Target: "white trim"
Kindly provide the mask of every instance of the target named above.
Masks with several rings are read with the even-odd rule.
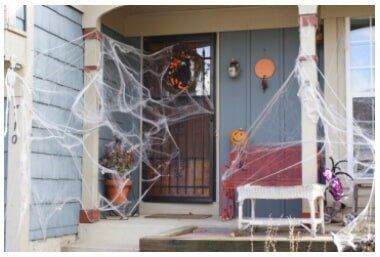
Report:
[[[9,31],[10,32],[14,33],[18,35],[26,38],[27,36],[27,32],[19,29],[18,28],[11,25],[6,25],[4,29],[5,30]]]
[[[362,65],[360,66],[353,66],[349,69],[354,70],[370,70],[374,68],[374,65]]]
[[[298,13],[299,15],[316,14],[318,10],[318,5],[298,5]]]
[[[352,99],[353,98],[369,97],[375,97],[374,94],[374,92],[351,92]]]
[[[16,83],[14,90],[21,92],[11,100],[17,101],[13,104],[20,104],[19,109],[17,111],[12,107],[9,112],[9,124],[13,124],[13,122],[17,122],[22,129],[11,132],[18,136],[18,140],[14,143],[11,142],[12,135],[9,133],[8,144],[8,167],[7,190],[7,207],[5,215],[5,251],[27,251],[29,247],[30,211],[30,186],[31,182],[30,178],[31,152],[31,140],[30,136],[32,128],[32,124],[31,113],[33,105],[33,68],[34,56],[33,52],[34,48],[34,6],[27,6],[26,12],[28,17],[26,24],[26,28],[25,47],[26,52],[24,69],[19,71],[19,75],[25,79],[25,84],[22,82]],[[29,86],[28,90],[22,86]],[[15,112],[18,112],[16,117]]]
[[[374,47],[374,43],[375,43],[373,38],[372,37],[372,17],[369,17],[370,25],[370,30],[371,28],[370,35],[370,43],[369,41],[370,45],[369,44],[370,48],[370,66],[373,68],[374,68],[375,65],[374,64],[372,57],[373,56],[372,49]],[[370,70],[370,81],[371,85],[374,85],[373,76],[374,76],[373,71],[373,69],[371,69]],[[373,90],[374,92],[374,88],[373,86]]]
[[[220,33],[218,32],[216,33],[215,58],[215,92],[216,98],[214,104],[216,113],[215,118],[216,125],[215,130],[215,147],[216,155],[214,168],[215,170],[215,201],[218,205],[220,210],[220,185],[219,181],[221,168],[219,163],[220,159]]]
[[[345,51],[346,59],[346,110],[347,114],[346,119],[347,125],[346,123],[347,131],[346,135],[347,137],[347,163],[348,171],[353,177],[354,173],[353,168],[354,167],[353,154],[353,126],[352,128],[353,120],[352,95],[351,88],[351,76],[350,78],[351,72],[350,61],[351,57],[350,50],[350,27],[351,23],[350,21],[350,17],[345,17],[345,45],[346,53]]]
[[[365,40],[351,41],[350,44],[353,45],[362,45],[371,44],[375,42],[375,40],[371,38],[369,39],[371,40]]]

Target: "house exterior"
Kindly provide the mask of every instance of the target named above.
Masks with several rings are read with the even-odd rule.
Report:
[[[350,39],[350,32],[354,26],[374,27],[375,6],[117,6],[98,5],[94,6],[22,6],[15,10],[6,9],[5,40],[5,66],[16,65],[17,72],[33,87],[41,87],[46,81],[46,74],[68,64],[77,68],[77,76],[61,83],[74,96],[79,93],[97,71],[92,68],[98,64],[99,56],[93,54],[102,50],[98,36],[90,33],[97,30],[117,40],[142,50],[153,49],[159,44],[171,44],[190,37],[199,41],[206,41],[211,68],[210,79],[210,96],[215,106],[214,118],[206,122],[208,145],[204,145],[208,153],[201,156],[208,168],[201,171],[208,176],[202,179],[202,191],[195,191],[195,184],[185,183],[186,192],[191,192],[185,197],[175,193],[158,191],[147,195],[138,205],[138,214],[143,215],[161,213],[197,213],[221,216],[221,179],[224,166],[229,162],[230,143],[228,139],[231,132],[238,128],[248,128],[268,101],[273,97],[294,65],[300,49],[310,54],[302,64],[303,69],[311,74],[312,80],[318,81],[317,69],[307,62],[316,62],[335,92],[325,87],[325,100],[332,107],[352,121],[355,110],[354,98],[363,96],[351,90],[350,84],[355,82],[351,74],[355,68],[349,61],[353,50],[357,44]],[[104,152],[104,145],[112,139],[111,134],[98,128],[89,132],[84,143],[89,152],[78,153],[75,157],[81,166],[82,176],[74,175],[68,171],[75,168],[64,151],[51,153],[49,147],[21,138],[14,143],[11,124],[18,121],[12,108],[9,112],[9,132],[4,140],[5,236],[5,247],[7,251],[60,250],[61,243],[75,241],[80,223],[80,213],[85,211],[96,221],[99,216],[99,195],[102,191],[102,178],[90,159],[100,159]],[[285,128],[291,131],[295,125],[302,132],[298,136],[302,144],[302,184],[319,183],[317,159],[306,160],[315,150],[317,130],[299,108],[293,112],[299,113],[299,119]],[[70,50],[84,56],[83,60],[73,63],[57,60],[56,66],[49,65],[34,67],[33,51],[41,52],[49,47],[51,42],[66,43],[84,36],[79,42],[73,43]],[[82,200],[65,203],[53,219],[42,230],[37,209],[47,213],[54,207],[49,199],[30,199],[31,192],[37,191],[41,194],[47,194],[62,185],[71,188],[61,199],[73,198]],[[276,71],[266,95],[259,95],[255,86],[261,82],[251,71],[253,66],[262,56],[262,48],[276,64]],[[271,203],[263,201],[259,206],[263,216],[273,213],[299,216],[308,212],[308,208],[301,200]],[[352,165],[353,151],[352,132],[336,139],[345,142],[332,150],[337,159],[348,157],[348,166]],[[47,106],[16,88],[15,97],[56,117],[65,116],[54,107]],[[242,72],[238,79],[232,81],[227,72],[231,60],[239,60]],[[136,182],[133,188],[136,202],[143,193],[145,187],[141,181],[142,171],[133,178]],[[91,91],[85,94],[86,110],[94,109],[99,104]],[[36,135],[45,133],[41,129],[34,127],[31,120],[23,120],[24,129]],[[367,73],[370,86],[374,85],[374,66],[371,61]],[[374,38],[362,40],[371,52],[374,48]],[[359,207],[364,207],[369,194],[370,188],[359,201]],[[23,165],[19,165],[19,156],[26,148],[27,154]],[[374,89],[365,96],[374,101]],[[286,113],[278,119],[287,120]],[[345,103],[346,110],[340,106],[339,102]],[[323,28],[323,33],[317,33],[317,28]],[[283,128],[272,128],[280,133]],[[25,190],[17,190],[22,185]],[[49,81],[52,87],[55,81]],[[194,136],[188,140],[197,140]],[[5,99],[9,97],[5,91]],[[352,206],[352,200],[347,205]]]

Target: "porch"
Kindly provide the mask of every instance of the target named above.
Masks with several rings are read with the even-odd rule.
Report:
[[[71,23],[66,30],[83,32],[83,68],[84,82],[76,83],[81,86],[89,85],[102,67],[107,68],[103,78],[107,78],[107,74],[117,74],[110,65],[102,65],[101,57],[92,54],[102,52],[102,34],[135,47],[134,53],[139,57],[131,66],[140,84],[144,84],[144,72],[143,52],[156,52],[156,47],[174,43],[196,37],[196,48],[202,50],[199,55],[211,65],[208,81],[210,92],[199,96],[212,99],[215,109],[212,118],[206,119],[200,126],[188,126],[175,139],[183,149],[183,162],[174,163],[179,171],[171,168],[161,173],[154,188],[150,188],[148,171],[140,158],[131,176],[134,182],[130,198],[134,209],[128,209],[124,216],[137,215],[126,220],[110,217],[98,220],[100,216],[115,211],[104,202],[105,190],[105,179],[98,169],[103,156],[105,145],[112,140],[112,130],[92,123],[84,124],[84,136],[79,138],[81,149],[78,155],[78,164],[71,167],[59,164],[74,155],[63,156],[61,144],[57,151],[52,144],[43,144],[42,152],[27,154],[27,167],[33,175],[31,181],[22,182],[32,190],[14,194],[20,188],[19,142],[9,152],[8,196],[13,202],[21,203],[7,209],[7,250],[28,250],[29,245],[44,244],[50,239],[64,251],[293,251],[335,251],[331,233],[343,227],[326,225],[326,234],[311,238],[305,229],[295,228],[294,233],[289,233],[289,227],[271,230],[267,228],[257,229],[253,235],[248,231],[238,231],[237,220],[221,221],[219,215],[223,214],[223,195],[222,184],[224,169],[231,161],[230,133],[240,128],[248,129],[280,89],[298,57],[303,70],[311,74],[310,80],[301,83],[317,85],[315,64],[324,72],[334,88],[324,87],[326,103],[341,116],[345,111],[338,103],[353,102],[346,95],[345,50],[340,44],[347,44],[350,22],[349,17],[372,16],[373,8],[344,7],[338,13],[336,7],[299,6],[204,7],[175,7],[156,9],[149,7],[89,7],[77,6],[83,13],[83,22]],[[297,92],[292,90],[283,102],[278,101],[271,113],[279,114],[274,118],[270,115],[253,137],[252,148],[255,152],[260,146],[274,143],[299,142],[296,161],[301,163],[297,169],[297,181],[293,176],[291,180],[303,185],[321,182],[316,153],[317,137],[316,125],[302,112]],[[258,210],[261,217],[286,216],[299,217],[310,215],[310,210],[299,198],[291,202],[261,200]],[[326,150],[324,157],[333,156],[337,159],[353,158],[353,143],[345,136],[332,133],[328,141],[338,142]],[[147,127],[139,110],[137,123],[127,122],[130,117],[121,115],[115,121],[121,129],[140,139]],[[147,214],[188,212],[213,215],[206,219],[146,219]],[[275,67],[273,76],[265,87],[266,76],[260,77],[254,69],[259,60],[271,58]],[[93,88],[84,92],[84,110],[98,110],[99,100]],[[356,192],[360,210],[366,205],[371,189],[370,185]],[[227,68],[238,60],[243,71],[238,78],[231,78]],[[54,219],[46,219],[52,215],[48,210],[42,215],[35,211],[44,208],[54,208],[57,203],[65,208],[55,212]],[[35,24],[31,21],[29,26],[46,26],[51,40],[57,32],[48,30],[55,27],[38,19]],[[318,25],[324,25],[323,37],[318,48],[315,33]],[[79,240],[61,245],[60,237],[67,235]],[[39,11],[46,9],[54,17],[61,17],[62,13],[47,7],[41,7]],[[270,167],[273,160],[259,164],[274,172],[282,169]],[[48,106],[53,109],[47,118],[58,116],[57,106]],[[22,207],[25,202],[32,203],[24,215]],[[54,73],[54,66],[43,69],[46,74]],[[62,167],[63,172],[51,172],[50,167]],[[266,174],[257,174],[253,182],[265,178]],[[157,156],[147,155],[146,160],[161,160]],[[299,56],[299,48],[309,54]],[[197,127],[203,137],[193,133]],[[44,37],[37,37],[36,42],[44,42]],[[64,186],[65,190],[57,190],[57,184]],[[87,122],[96,113],[82,119]],[[346,206],[353,206],[348,196]],[[199,148],[188,147],[190,141]],[[42,225],[36,221],[42,220],[47,223]],[[88,220],[82,221],[81,216],[86,216]],[[136,130],[129,130],[132,123]],[[181,20],[180,25],[172,20]],[[60,91],[66,89],[59,84]],[[20,223],[20,212],[24,222]],[[44,187],[37,183],[44,182]],[[32,36],[27,40],[33,42]]]
[[[107,34],[108,27],[110,36],[144,51],[158,48],[155,44],[164,45],[183,40],[184,34],[210,33],[206,48],[209,47],[211,68],[210,97],[214,102],[216,108],[212,123],[205,126],[212,129],[211,137],[205,140],[210,143],[201,156],[186,143],[179,145],[186,158],[182,173],[177,173],[176,169],[169,169],[169,176],[156,184],[146,195],[143,178],[146,171],[142,165],[132,178],[134,182],[134,197],[132,201],[137,206],[136,211],[141,215],[124,221],[108,219],[92,224],[80,224],[78,234],[79,240],[63,249],[69,251],[216,251],[264,251],[268,241],[266,228],[258,229],[255,234],[236,232],[237,228],[236,220],[223,222],[216,216],[221,215],[222,199],[221,179],[224,165],[229,162],[230,145],[227,136],[238,127],[246,128],[255,121],[267,102],[262,102],[264,92],[256,88],[262,81],[251,71],[235,80],[231,79],[226,72],[228,63],[235,58],[239,60],[244,70],[250,71],[257,61],[265,55],[275,60],[277,71],[265,96],[268,102],[274,95],[293,66],[293,62],[297,57],[299,47],[306,43],[315,46],[315,38],[308,36],[316,33],[306,33],[307,29],[315,30],[317,24],[305,22],[299,32],[298,16],[309,15],[309,9],[304,13],[295,7],[283,10],[289,19],[286,24],[255,24],[249,27],[219,28],[195,29],[195,24],[178,28],[159,26],[168,30],[149,30],[148,20],[140,21],[141,27],[130,30],[116,26],[115,20],[125,25],[147,17],[155,16],[147,10],[137,10],[127,19],[121,17],[129,8],[123,8],[110,12],[102,17],[102,32]],[[256,134],[256,143],[300,141],[303,155],[297,158],[304,167],[299,167],[298,179],[300,184],[307,184],[319,182],[315,148],[317,135],[314,124],[302,115],[295,92],[286,101],[286,109],[291,109],[293,113],[285,113],[267,123],[263,130]],[[327,226],[326,234],[311,238],[306,230],[299,229],[299,251],[336,251],[330,231],[337,231],[339,227]],[[262,216],[273,213],[289,215],[298,217],[309,214],[309,209],[299,200],[292,202],[264,202],[260,209]],[[182,213],[180,211],[211,214],[212,218],[199,220],[146,219],[145,214],[161,213]],[[289,251],[294,241],[290,236],[288,226],[279,230],[272,241],[279,241],[277,250]],[[94,158],[101,158],[104,143],[112,139],[103,137],[100,129],[98,135],[93,136],[97,146],[92,148]],[[98,171],[93,169],[89,176],[84,175],[82,183],[93,188],[92,192],[96,194],[99,182],[94,175]],[[82,199],[91,199],[83,210],[96,210],[98,206],[98,198],[83,192]],[[187,128],[182,134],[182,138],[175,138],[178,143],[185,136],[185,142],[193,142],[195,138],[193,134],[189,137]],[[321,61],[326,53],[321,48],[309,50]],[[188,19],[183,10],[175,15],[184,20]],[[236,116],[230,111],[236,109],[242,110],[242,115]],[[313,76],[312,81],[317,80],[315,69],[310,69]],[[166,21],[160,12],[158,19],[166,25]],[[165,10],[165,14],[174,16],[173,10]],[[336,154],[333,150],[329,149],[325,156]],[[137,129],[144,131],[144,124],[140,124]],[[256,10],[252,9],[249,17],[253,17]],[[319,68],[323,69],[323,62],[318,62]],[[326,40],[331,35],[326,33]],[[202,178],[198,184],[197,178]],[[205,40],[197,38],[191,40]],[[307,131],[311,133],[301,133]]]
[[[208,66],[208,71],[202,71],[203,77],[202,88],[209,88],[201,94],[192,96],[200,101],[210,101],[215,108],[210,118],[182,122],[178,127],[173,126],[169,128],[181,154],[181,162],[173,161],[168,169],[160,172],[163,176],[153,183],[148,182],[152,172],[144,165],[144,159],[131,176],[133,182],[132,204],[141,215],[160,213],[200,212],[216,216],[221,215],[222,203],[224,195],[221,184],[224,167],[230,162],[229,157],[231,146],[228,138],[231,132],[239,128],[247,129],[256,120],[260,113],[280,88],[288,74],[292,69],[300,47],[308,42],[315,44],[313,37],[300,38],[307,29],[315,30],[318,24],[303,24],[300,34],[299,27],[299,16],[309,19],[316,16],[317,9],[294,6],[264,7],[224,7],[191,9],[166,8],[158,9],[122,7],[106,13],[100,18],[102,32],[108,36],[147,52],[152,53],[165,46],[177,44],[184,48],[188,47],[197,49]],[[317,170],[314,148],[302,144],[301,141],[316,141],[316,135],[302,135],[302,128],[312,126],[301,114],[301,109],[296,92],[291,91],[285,106],[276,105],[272,111],[276,116],[275,120],[266,119],[251,144],[255,146],[294,141],[299,141],[298,150],[303,149],[303,153],[313,157],[307,162],[308,169],[316,172],[308,172],[299,165],[293,183],[299,184],[318,183]],[[106,196],[103,179],[96,166],[83,173],[82,185],[92,189],[81,193],[84,204],[82,212],[96,211],[107,204],[100,203],[96,193]],[[88,143],[89,158],[83,157],[84,164],[92,159],[103,160],[105,145],[112,140],[112,131],[107,128],[99,128],[91,140],[94,145]],[[301,200],[291,202],[271,203],[259,208],[260,215],[265,216],[270,213],[298,216],[309,210],[304,209]],[[266,91],[256,87],[262,83],[260,78],[255,72],[250,72],[258,61],[265,57],[272,59],[277,70],[270,81],[271,87]],[[233,79],[225,72],[231,60],[238,60],[242,69],[242,75]],[[223,26],[217,28],[212,20],[218,17],[227,16],[234,20],[232,27],[223,21]],[[183,21],[182,26],[169,26],[165,16],[178,17]],[[283,19],[280,23],[276,21],[261,23],[264,18],[272,15],[275,10]],[[126,114],[116,119],[127,132],[130,125],[124,123],[131,118]],[[131,132],[140,137],[147,128],[143,122],[135,125],[136,131]],[[147,79],[140,62],[134,68],[141,72],[140,82]],[[149,156],[149,162],[158,163],[162,161],[158,154]],[[293,109],[292,115],[279,112],[281,108]],[[117,25],[135,23],[142,25],[137,28]],[[299,151],[293,161],[301,163],[303,159]],[[112,68],[106,67],[106,74],[116,74]],[[241,115],[232,115],[235,108],[241,111]],[[92,52],[99,49],[86,48],[84,52]],[[159,28],[153,29],[151,24],[160,24]],[[314,53],[316,49],[304,49],[308,52]],[[245,19],[250,21],[248,26],[243,25]],[[196,25],[197,20],[202,20],[202,24]],[[158,152],[164,152],[160,149],[152,149]],[[314,54],[324,55],[322,51]],[[207,19],[202,16],[207,12]],[[155,96],[156,89],[151,92]],[[279,168],[275,167],[271,172]],[[277,185],[283,185],[282,181]],[[191,17],[186,16],[191,13]]]
[[[166,219],[146,218],[146,216],[141,216],[137,217],[132,217],[128,220],[110,219],[103,219],[96,223],[92,224],[79,224],[78,240],[74,243],[63,246],[61,251],[253,251],[273,251],[272,247],[275,247],[276,251],[337,251],[330,232],[335,232],[342,228],[340,225],[326,224],[326,231],[325,236],[319,233],[313,238],[304,228],[294,228],[293,233],[289,233],[289,227],[275,228],[274,226],[271,231],[264,227],[255,229],[253,234],[251,235],[250,231],[241,231],[237,230],[237,220],[221,221],[219,217],[214,216],[204,219]]]

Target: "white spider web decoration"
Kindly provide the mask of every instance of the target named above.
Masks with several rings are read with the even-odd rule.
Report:
[[[8,109],[20,104],[32,113],[33,134],[29,135],[22,121],[17,128],[17,135],[26,142],[30,141],[34,148],[48,148],[54,152],[62,152],[71,157],[67,165],[73,168],[69,171],[72,178],[83,178],[82,169],[82,156],[88,155],[100,174],[116,177],[123,181],[132,174],[140,172],[140,165],[149,168],[155,175],[149,178],[143,178],[143,182],[149,182],[150,187],[133,203],[126,200],[123,204],[128,211],[124,212],[104,195],[100,194],[99,209],[103,211],[114,211],[124,218],[131,215],[145,195],[158,179],[163,175],[162,171],[174,163],[180,163],[181,154],[170,130],[170,126],[196,117],[213,114],[214,107],[208,98],[203,98],[202,102],[193,97],[193,93],[185,90],[175,94],[164,92],[163,79],[169,65],[174,45],[152,54],[142,54],[140,50],[122,43],[102,34],[100,60],[97,71],[82,88],[80,84],[74,98],[69,89],[62,87],[51,87],[48,83],[32,87],[10,67],[5,79],[8,96]],[[292,108],[298,108],[303,105],[308,116],[313,118],[318,129],[317,143],[319,147],[311,158],[321,155],[326,151],[339,156],[334,158],[346,159],[347,155],[337,154],[336,149],[345,145],[340,139],[347,130],[347,119],[345,115],[330,107],[325,98],[324,91],[319,85],[306,86],[302,82],[308,75],[303,73],[297,60],[294,68],[279,89],[265,106],[247,131],[251,143],[263,145],[263,152],[269,149],[284,149],[288,147],[302,145],[300,124],[285,132],[279,140],[265,141],[264,135],[271,132],[263,131],[264,127],[277,126],[276,114],[284,111],[283,104],[287,102],[289,122],[300,122],[299,113],[291,112]],[[129,168],[123,173],[103,165],[101,160],[91,158],[91,152],[86,143],[87,135],[97,129],[105,129],[120,140],[125,147],[133,153],[134,160]],[[66,203],[77,202],[83,205],[82,199],[69,184],[62,183],[47,195],[39,192],[38,188],[32,187],[30,200],[22,204],[26,207],[33,203],[49,201],[50,205],[39,208],[33,214],[38,221],[45,238],[49,223]],[[333,236],[339,250],[343,250],[346,246],[355,246],[355,242],[373,237],[375,233],[372,225],[374,189],[373,185],[370,200],[365,209],[349,224]],[[364,162],[358,158],[354,160],[356,164],[362,166],[363,174],[374,171],[374,139],[370,132],[364,129],[353,120],[353,135],[366,147],[370,162]],[[66,44],[35,54],[34,66],[46,61],[46,56],[73,61],[84,58],[69,50]],[[45,103],[37,108],[25,102],[18,103],[13,89],[16,83],[21,84],[25,94],[32,94],[33,100]],[[242,156],[246,155],[245,148],[236,148],[237,153],[236,166],[232,165],[222,179],[226,180],[231,174],[239,174],[249,163],[242,167],[238,165]],[[58,69],[44,79],[53,81],[57,78],[66,79],[73,75],[77,67],[67,66],[65,70]],[[292,166],[302,164],[302,159],[267,175],[255,177],[248,182],[255,183],[288,171]],[[85,105],[86,94],[91,91],[99,103],[99,109],[88,110]],[[62,110],[62,116],[55,116],[42,106],[50,104],[57,106]],[[322,72],[318,70],[320,78],[319,84],[334,91]],[[161,98],[157,99],[151,96],[151,85],[161,89]],[[29,113],[16,111],[15,115],[27,124]],[[121,116],[129,123],[127,127],[120,125],[115,116]],[[150,158],[153,153],[164,161],[160,163],[153,163]],[[20,165],[25,165],[27,152],[23,152],[20,157]],[[345,198],[349,197],[351,183],[348,179]],[[347,166],[342,167],[342,171],[352,173]],[[52,172],[59,172],[59,167],[50,167]],[[83,46],[82,38],[77,40],[77,44]],[[87,190],[86,185],[82,183],[82,192]],[[141,123],[146,124],[145,129],[141,130]],[[157,146],[163,146],[159,152]],[[24,179],[31,179],[26,174]]]

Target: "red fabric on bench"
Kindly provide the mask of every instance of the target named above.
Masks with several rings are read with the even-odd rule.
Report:
[[[235,191],[238,186],[248,184],[266,186],[290,186],[302,184],[302,147],[298,146],[277,147],[279,146],[248,146],[243,150],[235,150],[231,151],[230,156],[229,170],[225,168],[224,172],[228,171],[232,173],[225,177],[222,182],[222,219],[227,220],[235,217]]]
[[[232,151],[230,154],[230,164],[229,166],[232,170],[232,174],[223,181],[223,186],[226,188],[231,188],[236,189],[238,186],[247,184],[267,186],[283,186],[302,185],[302,151],[301,146],[278,147],[262,146],[247,146],[244,151]],[[239,159],[237,164],[235,159]]]

